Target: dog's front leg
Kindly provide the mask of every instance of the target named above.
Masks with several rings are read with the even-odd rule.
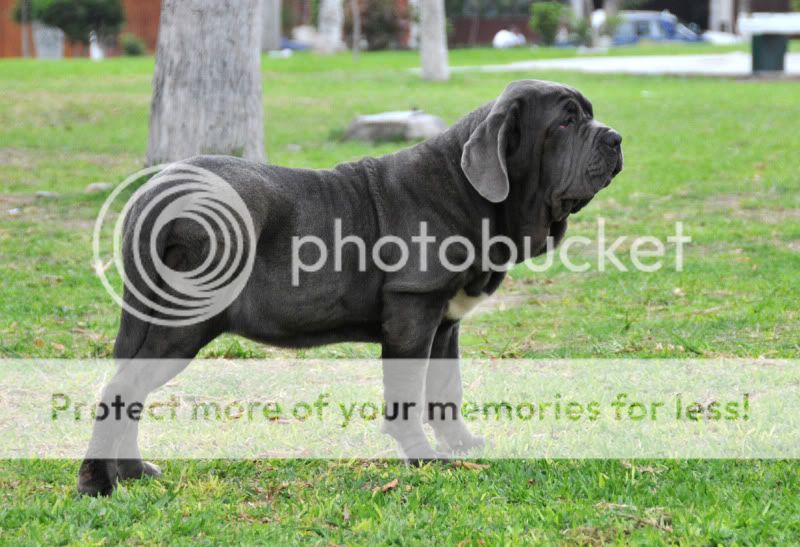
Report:
[[[484,446],[484,438],[472,434],[466,424],[462,415],[463,393],[459,356],[459,323],[455,321],[445,321],[438,328],[433,342],[426,380],[426,403],[428,410],[427,420],[433,428],[441,449],[462,453]]]
[[[425,381],[432,342],[443,312],[444,304],[416,294],[386,294],[384,300],[382,354],[385,407],[383,431],[395,438],[405,458],[413,465],[440,458],[427,439],[422,424],[427,411],[425,407]]]

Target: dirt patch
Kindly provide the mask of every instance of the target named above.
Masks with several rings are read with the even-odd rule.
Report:
[[[73,231],[91,234],[97,219],[93,216],[80,216],[77,211],[55,206],[54,200],[42,200],[30,194],[0,194],[0,221],[8,221],[21,220],[35,223],[37,227],[43,227],[48,225],[57,226],[59,230],[68,231]]]
[[[58,93],[50,91],[36,91],[28,90],[24,92],[8,91],[9,107],[0,113],[0,121],[18,127],[64,127],[79,124],[89,124],[96,123],[110,116],[127,113],[131,108],[147,108],[150,98],[148,94],[104,93]]]
[[[507,310],[525,305],[533,299],[529,294],[514,292],[509,292],[499,291],[476,307],[473,313],[475,315]]]
[[[720,194],[706,199],[705,202],[706,207],[712,210],[719,211],[723,210],[730,211],[738,210],[742,209],[742,204],[743,196],[735,194]]]
[[[618,533],[612,529],[603,528],[592,526],[579,526],[581,527],[572,528],[561,531],[569,545],[601,546],[613,542],[614,539],[618,537]]]
[[[0,165],[23,169],[31,169],[35,167],[47,153],[43,151],[8,148],[2,148],[0,151]]]
[[[66,163],[83,162],[93,164],[103,168],[116,168],[125,167],[133,169],[141,163],[141,158],[128,154],[112,154],[90,153],[83,152],[79,153],[56,152],[47,150],[15,148],[0,148],[0,165],[24,169],[35,169],[43,162],[53,163],[68,162]]]
[[[780,224],[786,221],[800,220],[800,208],[785,207],[781,206],[771,207],[749,207],[743,203],[750,196],[738,194],[721,194],[709,198],[704,201],[704,209],[712,212],[727,213],[739,219],[754,221],[770,225]]]
[[[536,288],[553,283],[548,279],[526,277],[515,279],[507,276],[497,291],[490,297],[477,306],[471,315],[476,315],[508,310],[528,305],[540,305],[544,302],[555,300],[555,296],[542,291],[536,291]]]
[[[33,196],[21,194],[0,194],[0,210],[11,209],[20,207],[20,206],[28,204],[34,200]]]

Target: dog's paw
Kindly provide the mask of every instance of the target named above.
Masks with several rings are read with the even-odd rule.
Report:
[[[454,454],[463,454],[476,449],[480,449],[484,447],[486,443],[484,437],[472,434],[463,422],[459,421],[445,426],[434,427],[437,441],[442,448]]]
[[[155,464],[151,462],[143,461],[144,471],[144,475],[152,477],[159,477],[163,475],[163,473],[160,468],[160,467]]]
[[[435,450],[423,437],[422,441],[414,443],[398,443],[397,447],[400,458],[407,464],[414,467],[420,467],[426,464],[436,462],[448,462],[448,454]]]
[[[110,496],[117,484],[117,475],[116,462],[110,460],[92,459],[88,459],[83,461],[79,470],[77,489],[80,494],[94,497],[101,496]]]
[[[150,462],[139,460],[122,459],[118,461],[118,476],[120,480],[139,479],[146,477],[158,477],[162,475],[160,468],[156,465]]]
[[[462,436],[454,440],[447,440],[446,443],[449,450],[456,454],[464,454],[474,450],[482,449],[486,444],[485,437],[468,434],[469,435]]]
[[[418,458],[406,458],[405,461],[409,466],[416,467],[421,467],[428,464],[436,464],[434,463],[445,464],[450,463],[450,459],[446,453],[436,451],[432,457]]]

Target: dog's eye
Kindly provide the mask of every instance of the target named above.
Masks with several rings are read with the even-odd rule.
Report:
[[[569,117],[562,121],[560,125],[560,128],[565,129],[574,125],[575,124],[575,120],[574,116],[569,116]]]

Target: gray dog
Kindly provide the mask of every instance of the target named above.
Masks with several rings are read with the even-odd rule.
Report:
[[[544,81],[520,81],[510,84],[498,99],[473,111],[440,136],[390,155],[343,164],[328,170],[305,170],[258,164],[231,157],[201,156],[185,162],[215,173],[230,184],[243,199],[252,217],[257,241],[254,267],[243,289],[227,307],[213,317],[191,326],[161,326],[124,310],[113,354],[120,368],[103,393],[101,405],[143,403],[148,394],[178,374],[205,344],[226,331],[277,346],[304,347],[347,341],[373,342],[382,344],[385,401],[384,431],[393,436],[409,462],[427,461],[482,445],[482,439],[471,434],[460,415],[462,391],[458,358],[459,320],[478,302],[495,291],[505,275],[505,268],[487,268],[477,256],[490,256],[492,264],[507,264],[544,253],[550,237],[557,245],[566,231],[568,215],[581,209],[622,170],[621,136],[593,118],[592,104],[575,89]],[[116,420],[96,420],[92,440],[79,472],[78,490],[89,495],[110,495],[118,480],[160,474],[157,467],[141,460],[137,447],[138,418],[130,416]],[[369,248],[386,234],[411,242],[422,222],[439,241],[457,235],[462,245],[449,246],[445,261],[434,251],[398,257],[397,246],[382,246],[379,262],[392,265],[400,258],[407,258],[402,268],[383,269],[368,253],[364,264],[357,245],[344,247],[339,269],[328,263],[316,270],[297,273],[293,258],[313,263],[319,252],[306,246],[298,251],[292,240],[310,234],[329,244],[334,241],[334,219],[339,219],[342,233],[358,236]],[[194,223],[177,221],[158,240],[159,259],[175,270],[191,271],[208,257],[208,235]],[[143,292],[154,295],[129,266],[131,250],[141,243],[126,229],[123,252],[130,281]],[[423,409],[433,398],[453,403],[451,417],[427,415]],[[125,288],[125,302],[143,313],[158,317]],[[444,453],[432,449],[422,423],[429,422]],[[506,243],[487,245],[481,227],[488,227],[491,236],[504,236]],[[126,225],[145,211],[141,205],[127,214]],[[526,252],[512,254],[509,242]],[[469,254],[466,243],[471,243],[478,252]],[[445,264],[463,265],[456,272]]]

